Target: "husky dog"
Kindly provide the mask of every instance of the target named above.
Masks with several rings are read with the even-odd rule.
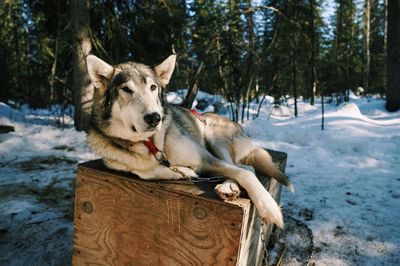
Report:
[[[225,200],[234,200],[240,193],[239,185],[245,189],[260,215],[265,222],[271,222],[282,228],[283,224],[281,209],[255,175],[255,171],[263,175],[272,177],[288,187],[293,188],[289,180],[273,163],[271,157],[264,149],[254,146],[240,126],[227,119],[211,113],[205,113],[201,120],[186,109],[169,105],[163,101],[162,91],[169,82],[175,66],[176,56],[172,55],[154,68],[142,64],[130,62],[113,66],[90,54],[87,58],[88,73],[96,89],[94,98],[91,125],[88,135],[89,146],[100,156],[109,168],[133,173],[146,180],[176,180],[194,177],[200,175],[228,177],[226,181],[215,188],[217,194]]]

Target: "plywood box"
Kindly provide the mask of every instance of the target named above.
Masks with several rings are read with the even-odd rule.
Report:
[[[246,198],[240,198],[233,203],[226,203],[219,199],[214,191],[215,183],[194,183],[187,181],[144,181],[131,174],[111,170],[105,167],[99,159],[78,165],[76,182],[73,252],[73,265],[207,265],[261,265],[263,256],[263,239],[267,243],[272,230],[271,224],[263,227],[264,237],[260,233],[260,220],[252,203]],[[280,186],[276,181],[263,178],[262,182],[279,202]],[[284,170],[286,162],[286,153],[271,152],[277,164]]]

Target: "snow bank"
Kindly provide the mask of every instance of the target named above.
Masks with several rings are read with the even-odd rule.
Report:
[[[10,121],[17,122],[23,122],[25,121],[25,117],[22,113],[15,110],[8,105],[4,103],[0,102],[0,124],[5,125],[12,125],[12,122]]]
[[[390,114],[384,110],[384,100],[358,98],[339,106],[327,105],[325,131],[321,131],[320,109],[307,107],[307,111],[297,118],[272,115],[268,121],[264,111],[260,120],[247,122],[245,127],[259,145],[288,153],[287,174],[291,176],[297,191],[293,194],[287,191],[283,193],[282,204],[286,213],[303,220],[312,228],[317,251],[313,260],[319,265],[400,265],[400,232],[398,228],[400,217],[400,155],[400,112]],[[304,209],[310,209],[314,217],[308,222],[304,216]],[[286,265],[300,265],[287,257]]]

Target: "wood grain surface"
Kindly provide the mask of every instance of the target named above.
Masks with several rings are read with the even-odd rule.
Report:
[[[215,184],[206,183],[194,184],[190,182],[162,182],[144,181],[130,174],[114,171],[105,167],[99,159],[79,165],[76,181],[75,213],[74,222],[73,265],[213,265],[256,265],[260,250],[260,233],[259,218],[251,202],[245,198],[241,198],[233,203],[225,203],[216,196],[213,189]],[[280,186],[275,186],[273,196],[279,196]]]
[[[88,265],[92,264],[103,265],[235,265],[239,244],[242,222],[243,210],[237,206],[231,205],[218,204],[182,194],[169,192],[159,188],[125,180],[105,177],[101,178],[78,174],[77,187],[75,230],[73,265]]]
[[[247,215],[243,217],[244,221],[242,231],[241,243],[239,251],[239,256],[237,265],[261,266],[263,262],[263,257],[268,255],[264,249],[268,244],[271,235],[274,228],[274,224],[265,224],[261,225],[261,219],[252,203],[251,206],[247,212]],[[260,176],[259,177],[260,180],[268,190],[272,197],[279,203],[281,190],[281,184],[275,180]],[[280,152],[268,150],[277,166],[285,173],[287,154]]]

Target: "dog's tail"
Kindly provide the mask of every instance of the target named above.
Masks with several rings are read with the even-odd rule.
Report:
[[[257,147],[252,151],[243,159],[243,163],[249,165],[253,166],[256,171],[262,175],[271,177],[275,179],[280,183],[288,187],[290,191],[294,192],[294,187],[290,180],[288,176],[286,176],[283,172],[279,170],[277,166],[273,163],[272,158],[268,152],[261,148]]]

